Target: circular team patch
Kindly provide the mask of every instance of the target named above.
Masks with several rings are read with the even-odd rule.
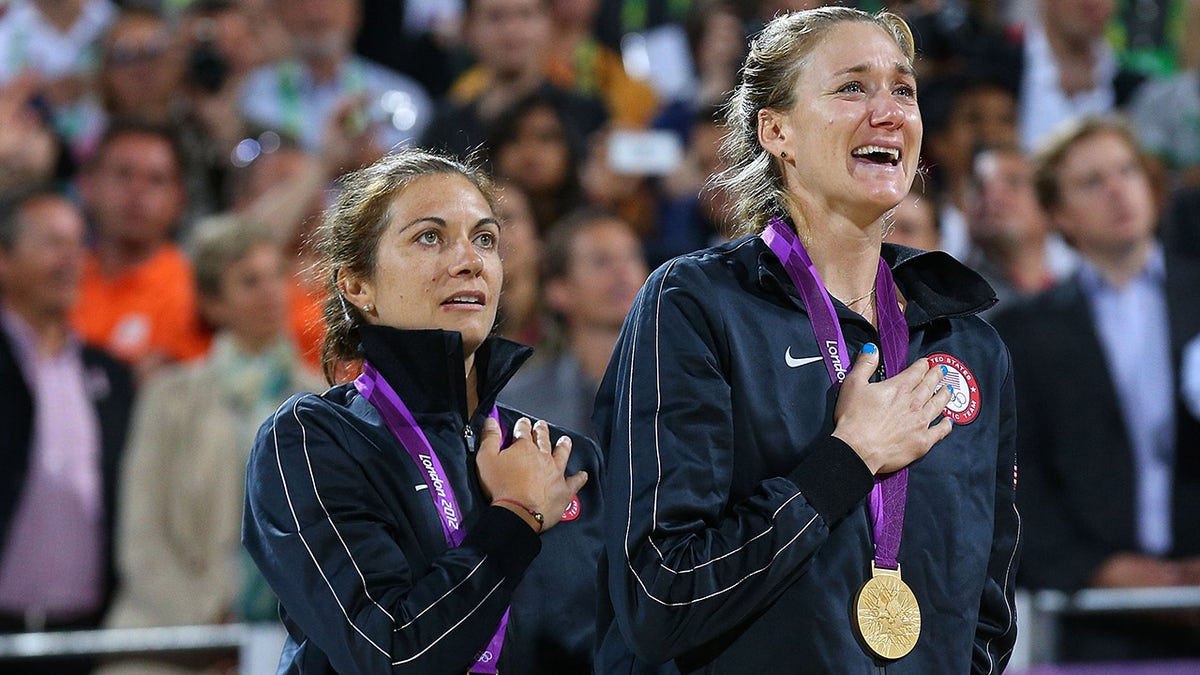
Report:
[[[569,522],[578,518],[581,512],[580,504],[578,496],[576,494],[564,511],[560,520],[562,522]]]
[[[980,408],[980,396],[978,384],[973,374],[962,361],[948,354],[939,353],[927,356],[927,362],[932,366],[944,366],[946,371],[939,384],[950,388],[951,398],[943,412],[957,424],[966,424],[971,422],[978,416]]]

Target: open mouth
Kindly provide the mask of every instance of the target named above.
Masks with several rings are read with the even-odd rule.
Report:
[[[859,159],[863,159],[872,163],[891,166],[897,166],[901,158],[901,151],[896,148],[891,148],[875,145],[866,145],[852,150],[852,156]]]
[[[442,302],[442,306],[483,306],[485,303],[485,299],[482,293],[469,292],[454,295]]]

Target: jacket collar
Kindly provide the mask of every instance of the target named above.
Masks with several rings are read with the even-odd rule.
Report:
[[[469,420],[466,408],[466,377],[461,333],[442,330],[402,330],[387,326],[365,325],[358,328],[364,356],[374,365],[414,414],[453,412]],[[471,417],[480,411],[490,410],[502,388],[532,353],[532,349],[499,337],[489,337],[475,353],[479,410],[469,412]]]
[[[991,307],[997,302],[995,291],[979,274],[943,251],[924,251],[884,242],[880,255],[891,268],[895,282],[907,301],[905,314],[908,324],[915,326],[924,325],[936,319],[974,315]],[[803,310],[803,302],[782,264],[761,239],[756,235],[755,249],[758,253],[758,282],[762,288],[784,293]]]

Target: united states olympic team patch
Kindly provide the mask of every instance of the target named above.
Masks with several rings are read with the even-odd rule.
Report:
[[[932,366],[944,366],[946,370],[940,385],[950,387],[951,398],[943,412],[957,424],[966,424],[972,422],[978,416],[980,409],[980,396],[978,384],[973,374],[962,361],[948,354],[940,353],[927,356],[927,362]]]

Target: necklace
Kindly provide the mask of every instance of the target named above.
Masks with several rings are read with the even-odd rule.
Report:
[[[872,297],[876,294],[876,290],[873,286],[870,291],[858,297],[848,301],[844,302],[844,305],[849,308],[865,299]]]

